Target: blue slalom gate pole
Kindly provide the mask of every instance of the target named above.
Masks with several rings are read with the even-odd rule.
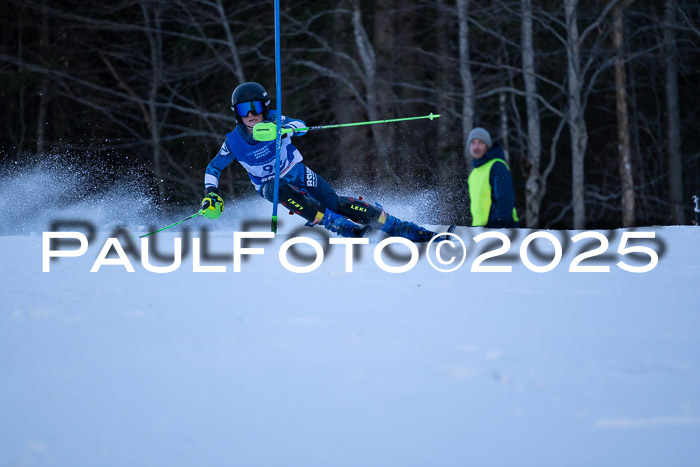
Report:
[[[276,234],[277,228],[277,213],[279,193],[280,161],[281,144],[282,114],[281,85],[281,48],[280,44],[281,40],[280,33],[280,9],[279,0],[275,0],[274,5],[275,27],[275,57],[276,79],[276,98],[277,120],[276,152],[275,167],[274,193],[273,198],[273,210],[271,224],[271,231]]]

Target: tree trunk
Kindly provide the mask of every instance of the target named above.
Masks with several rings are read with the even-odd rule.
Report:
[[[469,0],[456,0],[458,14],[459,28],[458,36],[459,56],[459,73],[463,91],[462,100],[462,137],[464,142],[463,151],[464,159],[468,168],[471,168],[472,159],[467,142],[468,133],[473,128],[474,122],[474,112],[475,104],[474,85],[469,62],[470,59],[468,13]]]
[[[162,40],[160,34],[160,5],[156,4],[153,5],[153,17],[151,18],[148,10],[149,6],[142,4],[142,12],[145,26],[147,27],[147,34],[150,50],[151,78],[148,99],[148,124],[150,132],[151,158],[153,167],[153,171],[158,183],[158,192],[161,202],[165,201],[166,195],[164,176],[162,165],[162,151],[160,141],[160,128],[157,103],[162,77]]]
[[[615,7],[612,34],[613,44],[617,54],[614,65],[615,77],[618,139],[619,159],[619,169],[622,188],[622,210],[624,227],[633,227],[635,223],[635,199],[628,112],[624,55],[624,38],[623,21],[624,9],[629,5],[628,1]]]
[[[362,16],[358,1],[353,1],[353,15],[352,20],[355,42],[362,66],[366,106],[368,117],[370,121],[380,120],[378,101],[377,82],[376,72],[377,68],[375,53],[362,22]],[[378,125],[371,125],[371,131],[377,152],[378,166],[377,164],[378,174],[381,178],[389,178],[391,182],[399,183],[399,179],[392,169],[389,160],[389,152],[391,141],[387,140],[386,135]]]
[[[24,147],[26,136],[25,111],[25,97],[27,84],[22,81],[18,94],[18,114],[16,117],[19,122],[18,135],[16,144],[17,148],[17,153],[20,154],[24,151]],[[24,43],[23,38],[25,13],[22,11],[17,16],[17,47],[17,55],[20,60],[24,61]],[[21,65],[17,71],[22,71]],[[12,134],[12,131],[8,131],[7,134]],[[27,7],[22,7],[23,9]]]
[[[499,92],[499,105],[500,127],[500,138],[505,159],[508,164],[510,164],[509,128],[508,124],[507,97],[506,93],[502,91],[503,92]]]
[[[532,4],[531,0],[521,0],[521,34],[523,74],[526,96],[526,107],[528,131],[527,145],[528,153],[528,175],[526,183],[526,220],[528,228],[538,228],[541,204],[545,191],[540,167],[541,159],[541,134],[539,108],[537,102],[537,90],[534,59],[535,53],[533,42]]]
[[[678,62],[674,29],[676,24],[676,0],[665,0],[664,41],[666,45],[665,60],[666,77],[665,77],[667,117],[667,141],[669,181],[669,195],[671,206],[672,222],[679,225],[685,224],[685,215],[683,207],[683,173],[681,148],[680,119],[677,72],[678,68]]]
[[[633,178],[637,187],[643,187],[648,183],[648,179],[645,169],[641,144],[640,126],[643,125],[643,117],[639,109],[637,92],[629,92],[627,97],[629,113],[632,165],[634,169]],[[649,201],[643,196],[635,198],[636,223],[648,224],[650,219],[654,217],[654,213],[649,212]],[[626,71],[626,76],[629,89],[634,90],[638,89],[638,80],[634,67],[629,67]],[[644,189],[638,189],[643,193]]]
[[[565,0],[564,4],[565,8],[567,32],[567,48],[568,114],[567,119],[570,132],[572,165],[572,196],[574,219],[573,228],[579,230],[585,229],[586,222],[584,172],[584,161],[587,143],[587,130],[584,118],[582,99],[582,81],[580,59],[580,49],[579,32],[577,22],[577,12],[578,0]]]
[[[374,166],[367,160],[369,128],[352,131],[337,131],[339,151],[347,156],[337,158],[340,171],[340,177],[345,183],[360,180],[373,178],[374,174],[367,166]],[[353,122],[360,121],[367,116],[362,113],[356,97],[349,86],[338,86],[332,100],[333,112],[337,122]],[[352,42],[346,34],[335,34],[330,37],[334,49],[345,51]],[[337,54],[333,54],[333,58],[330,66],[339,76],[343,76],[347,70],[347,63]],[[344,31],[348,19],[345,13],[338,11],[333,14],[333,31]],[[350,7],[348,0],[340,2],[337,6],[339,10]]]
[[[224,10],[221,0],[216,0],[216,8],[225,31],[229,49],[234,66],[234,73],[239,82],[242,83],[246,81],[238,50],[234,36],[229,25],[229,21]]]
[[[435,25],[437,41],[436,47],[439,55],[442,59],[438,67],[436,80],[438,89],[437,103],[438,113],[446,113],[446,109],[450,108],[450,100],[447,94],[450,84],[450,76],[451,68],[448,64],[446,58],[450,56],[449,43],[447,13],[445,10],[444,0],[437,0],[436,4],[437,12],[437,17]],[[448,118],[441,118],[437,120],[437,140],[438,150],[443,156],[450,144],[451,132],[453,126]]]
[[[398,7],[393,0],[376,0],[374,4],[375,11],[374,15],[372,48],[374,49],[376,71],[375,76],[377,120],[394,118],[397,98],[392,89],[393,78],[392,73],[395,68],[393,58],[395,54],[395,43],[396,31],[394,26],[395,20],[393,10]],[[403,162],[396,159],[401,153],[394,150],[394,142],[396,135],[396,128],[392,123],[382,126],[374,125],[372,129],[380,135],[383,150],[386,154],[388,164],[405,168]],[[391,168],[391,174],[396,173]]]
[[[37,119],[36,142],[36,150],[37,154],[41,154],[44,150],[48,109],[49,91],[49,81],[47,76],[44,74],[40,80],[39,95],[39,102]],[[42,0],[40,13],[41,17],[41,21],[39,45],[42,57],[49,57],[49,26],[46,0]]]
[[[436,0],[437,15],[435,29],[437,42],[435,46],[438,52],[439,60],[436,72],[437,104],[437,114],[443,114],[442,118],[437,119],[437,135],[435,142],[438,154],[430,158],[436,161],[436,168],[439,179],[439,186],[440,198],[447,211],[446,215],[450,222],[466,224],[468,210],[466,202],[467,183],[465,173],[468,166],[465,166],[458,145],[463,132],[462,127],[456,126],[450,115],[454,107],[454,103],[449,94],[454,88],[454,65],[449,62],[452,55],[449,31],[455,26],[453,13],[445,0]]]

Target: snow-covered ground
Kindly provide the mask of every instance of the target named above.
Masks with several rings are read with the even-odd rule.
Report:
[[[600,233],[610,243],[604,255],[581,262],[582,266],[610,266],[610,272],[568,272],[575,255],[599,246],[599,240],[566,241],[580,232],[551,232],[564,247],[560,264],[548,273],[532,272],[520,256],[520,244],[532,231],[504,232],[512,243],[506,255],[484,261],[481,266],[511,266],[512,272],[471,272],[477,256],[502,244],[496,240],[473,241],[483,230],[459,227],[456,232],[468,248],[465,263],[453,273],[438,272],[428,261],[423,247],[416,267],[405,273],[387,273],[373,258],[381,238],[372,235],[369,245],[357,246],[350,273],[343,245],[330,245],[316,270],[305,274],[290,272],[277,257],[284,241],[304,235],[326,245],[325,230],[302,228],[298,217],[283,216],[276,239],[251,241],[243,246],[263,248],[264,254],[243,256],[240,272],[233,272],[234,231],[266,231],[270,205],[261,199],[230,203],[222,220],[189,220],[190,236],[176,229],[156,235],[157,251],[173,256],[175,237],[183,237],[185,251],[179,269],[162,274],[147,271],[139,261],[140,244],[124,233],[142,234],[151,220],[136,223],[111,205],[108,196],[93,204],[92,211],[79,204],[66,211],[51,206],[15,233],[5,220],[0,238],[0,466],[624,466],[697,466],[700,453],[700,310],[696,286],[700,277],[700,229],[691,226],[638,228],[655,234],[655,240],[629,240],[630,246],[643,245],[658,255],[658,263],[649,273],[626,272],[616,265],[620,260],[639,268],[652,260],[648,254],[622,255],[618,251],[625,230]],[[96,229],[83,256],[51,260],[49,272],[42,272],[45,247],[41,237],[52,219],[78,219],[88,211],[103,214],[87,218]],[[124,218],[120,241],[135,272],[107,263],[90,273],[119,216]],[[528,256],[537,267],[548,263],[556,252],[549,240],[540,238],[529,247]],[[419,200],[385,200],[385,207],[400,216],[422,220],[414,207]],[[226,272],[193,272],[192,238],[199,238],[202,266],[226,266]],[[312,264],[315,255],[309,245],[292,248],[288,260],[299,267]],[[395,266],[408,263],[408,248],[396,244],[383,253],[383,260]],[[77,248],[75,242],[61,245],[62,251]],[[443,253],[459,252],[444,246]]]

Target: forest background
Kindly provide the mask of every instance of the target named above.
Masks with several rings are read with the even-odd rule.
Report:
[[[440,119],[320,131],[295,140],[309,166],[339,187],[362,184],[397,194],[427,191],[440,208],[426,214],[431,222],[470,225],[466,181],[471,165],[465,138],[472,126],[485,126],[504,147],[513,176],[521,225],[533,228],[609,228],[690,223],[694,217],[691,196],[700,192],[700,142],[696,134],[700,119],[700,4],[689,0],[544,0],[387,0],[281,1],[281,28],[283,113],[304,120],[309,126],[438,114]],[[240,81],[258,81],[275,97],[273,1],[181,0],[118,0],[103,2],[68,0],[1,0],[0,35],[0,167],[6,172],[54,155],[92,170],[113,173],[137,170],[145,175],[143,187],[160,207],[197,206],[202,196],[204,169],[235,124],[229,95]],[[254,193],[245,172],[236,164],[222,174],[222,194],[229,199]],[[80,191],[85,195],[103,188],[97,180]]]

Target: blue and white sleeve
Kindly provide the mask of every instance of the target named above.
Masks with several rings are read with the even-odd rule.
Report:
[[[305,122],[301,120],[289,117],[282,115],[282,126],[285,128],[297,129],[298,128],[305,128],[306,126]],[[302,131],[295,131],[290,135],[295,136],[301,136],[306,134],[306,129]]]
[[[205,188],[205,194],[211,191],[215,191],[218,187],[221,171],[233,161],[235,157],[231,151],[227,142],[225,141],[216,156],[211,160],[206,169],[204,178]]]

